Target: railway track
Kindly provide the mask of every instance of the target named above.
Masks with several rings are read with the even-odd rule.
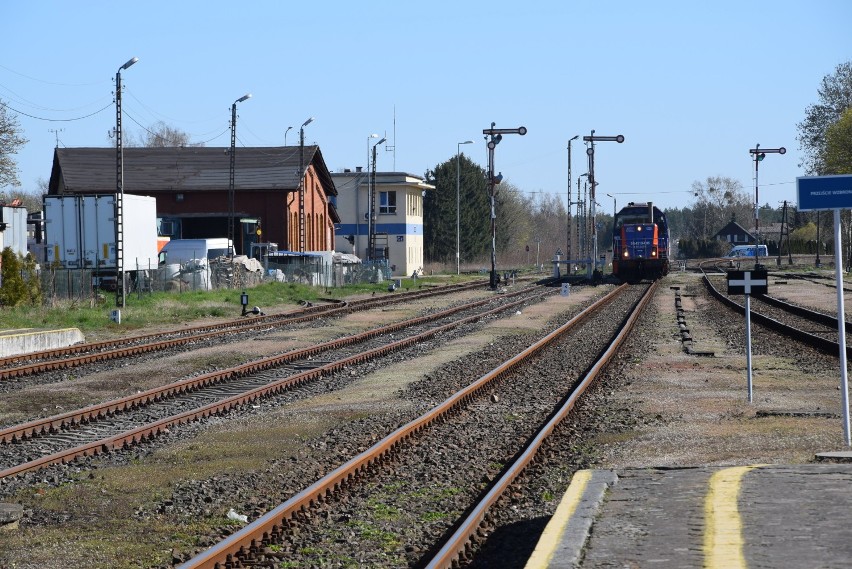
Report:
[[[349,366],[415,345],[450,329],[479,321],[554,293],[555,289],[537,287],[522,289],[516,292],[466,303],[438,312],[271,357],[264,358],[222,370],[186,379],[130,396],[50,417],[34,420],[0,429],[0,479],[40,469],[51,464],[64,464],[78,458],[129,447],[153,438],[177,425],[226,412],[297,387]]]
[[[622,286],[531,346],[459,390],[421,416],[409,422],[227,538],[180,565],[181,569],[274,566],[283,563],[310,566],[337,559],[342,565],[455,567],[464,562],[488,535],[495,508],[505,507],[513,487],[547,438],[570,411],[626,337],[655,288]]]
[[[783,301],[768,295],[752,295],[751,314],[752,320],[782,334],[830,354],[837,355],[839,351],[838,319],[834,316],[829,315]],[[725,274],[704,274],[703,281],[711,295],[727,306],[745,315],[745,305],[738,300],[728,296],[723,290],[726,286]],[[843,321],[847,334],[850,330],[850,323]],[[847,356],[852,355],[849,345],[846,346]]]
[[[137,355],[157,352],[209,339],[266,329],[283,327],[320,318],[334,317],[357,311],[434,296],[481,288],[484,284],[478,281],[469,283],[432,288],[411,292],[345,302],[330,301],[322,304],[309,305],[295,311],[282,314],[239,319],[212,325],[205,325],[158,333],[100,342],[79,344],[63,348],[43,351],[0,359],[0,381],[30,376],[54,370],[66,370],[93,363],[119,359]]]

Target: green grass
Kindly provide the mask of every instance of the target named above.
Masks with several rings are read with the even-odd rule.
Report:
[[[207,318],[238,318],[242,311],[240,296],[243,290],[228,290],[177,292],[157,292],[140,296],[127,294],[120,325],[110,321],[110,311],[116,306],[113,293],[105,293],[95,298],[83,300],[57,300],[51,305],[6,307],[0,306],[4,328],[27,329],[53,329],[75,327],[86,333],[91,332],[115,333],[155,325],[182,325],[190,321]],[[374,293],[388,295],[387,283],[355,285],[329,289],[298,284],[270,282],[245,290],[249,297],[249,307],[257,306],[267,313],[295,308],[303,301],[313,302],[322,299],[342,299],[353,295]],[[454,276],[443,278],[418,278],[416,285],[408,279],[403,279],[403,290],[427,285],[456,283],[459,279]]]

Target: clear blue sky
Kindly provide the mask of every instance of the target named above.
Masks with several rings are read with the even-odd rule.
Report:
[[[732,177],[753,193],[753,164],[747,151],[755,146],[788,148],[786,156],[769,156],[760,167],[760,202],[795,201],[795,177],[803,175],[795,128],[808,105],[816,102],[820,80],[852,56],[852,1],[838,0],[741,2],[637,1],[402,1],[332,2],[153,0],[138,2],[4,0],[0,5],[5,47],[0,58],[0,97],[14,110],[53,121],[17,116],[28,143],[17,156],[23,188],[33,190],[50,175],[56,136],[65,147],[110,146],[107,132],[114,128],[113,83],[117,69],[134,55],[140,62],[122,73],[125,133],[162,120],[210,146],[229,146],[230,104],[249,91],[254,97],[238,106],[237,137],[240,146],[277,146],[298,140],[298,127],[310,116],[316,120],[306,128],[306,142],[319,144],[330,171],[367,165],[367,135],[385,133],[396,152],[379,151],[378,168],[419,174],[456,155],[457,141],[476,140],[461,149],[485,167],[483,128],[527,126],[527,136],[507,136],[496,150],[496,169],[524,192],[567,193],[567,140],[576,134],[625,135],[625,143],[599,143],[595,163],[599,201],[608,212],[614,204],[605,194],[615,194],[618,204],[649,199],[666,208],[692,204],[691,183],[712,176]],[[588,169],[582,139],[573,142],[573,178]]]

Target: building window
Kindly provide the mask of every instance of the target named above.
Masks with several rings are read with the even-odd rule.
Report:
[[[396,191],[382,191],[380,194],[380,203],[379,214],[396,214]]]

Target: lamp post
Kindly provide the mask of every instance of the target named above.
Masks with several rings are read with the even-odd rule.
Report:
[[[754,214],[756,239],[755,262],[755,269],[760,268],[759,258],[760,246],[759,212],[758,183],[759,164],[764,158],[767,153],[776,153],[782,155],[786,153],[786,148],[782,147],[769,149],[760,149],[760,145],[756,144],[755,148],[748,150],[753,157],[755,172],[755,191]]]
[[[457,218],[456,231],[456,253],[457,275],[460,275],[460,145],[473,144],[474,140],[468,140],[466,141],[457,143],[457,188],[456,196],[457,200],[456,207]]]
[[[305,193],[304,180],[305,176],[304,153],[304,128],[314,120],[314,117],[310,117],[300,126],[300,165],[298,174],[300,178],[299,185],[299,252],[303,254],[306,250],[306,223],[305,200]]]
[[[567,172],[568,178],[567,223],[567,227],[566,260],[570,261],[574,257],[572,256],[571,237],[571,209],[572,175],[572,156],[571,145],[572,141],[577,139],[580,135],[576,135],[569,139],[567,148],[568,152],[568,157]]]
[[[124,308],[126,301],[126,293],[124,283],[123,229],[123,163],[122,120],[121,95],[122,91],[121,78],[121,71],[127,69],[138,61],[138,57],[134,57],[117,69],[115,98],[116,108],[116,165],[117,189],[114,201],[114,223],[116,238],[115,248],[116,252],[116,305]]]
[[[247,100],[253,96],[249,93],[235,100],[231,107],[231,130],[230,153],[229,185],[228,198],[228,228],[229,250],[231,258],[235,253],[236,244],[235,239],[235,156],[236,130],[236,105]]]
[[[592,266],[595,271],[597,270],[597,227],[595,222],[595,207],[596,203],[595,199],[596,185],[594,170],[594,143],[597,141],[613,141],[619,143],[623,143],[625,139],[623,135],[609,136],[595,136],[595,131],[592,130],[590,136],[584,136],[583,141],[592,143],[586,150],[589,160],[589,178],[590,194],[589,199],[590,207],[590,211],[589,215],[592,221]]]
[[[375,235],[376,229],[375,198],[376,176],[376,147],[386,141],[386,138],[382,138],[372,146],[372,159],[371,182],[369,192],[368,239],[368,246],[367,257],[370,261],[374,260],[375,252]]]
[[[614,221],[615,217],[617,211],[616,198],[612,195],[607,193],[606,195],[611,198],[613,199],[614,206],[613,207],[613,219]]]
[[[523,126],[512,129],[500,129],[494,128],[497,123],[491,122],[491,128],[483,129],[483,134],[490,137],[490,139],[487,144],[488,152],[488,170],[487,174],[489,185],[489,190],[491,206],[491,258],[490,289],[497,290],[496,255],[496,213],[495,186],[502,181],[502,173],[494,174],[494,150],[501,140],[503,134],[518,134],[523,136],[527,133],[527,129]]]
[[[294,127],[290,126],[289,125],[285,131],[284,140],[285,143],[284,146],[287,146],[287,135],[290,130]]]

